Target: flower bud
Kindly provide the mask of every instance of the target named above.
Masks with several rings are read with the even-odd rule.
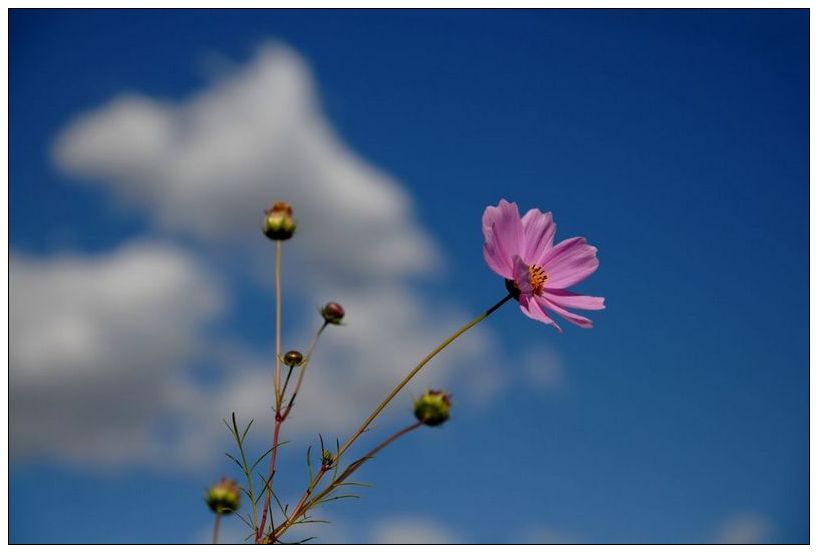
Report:
[[[322,467],[326,470],[333,467],[334,462],[334,457],[333,453],[329,450],[324,450],[321,455],[321,459]]]
[[[437,426],[443,423],[449,418],[451,403],[451,396],[443,391],[439,390],[429,390],[414,402],[414,413],[417,419],[424,424],[430,426]]]
[[[301,365],[303,361],[303,355],[300,351],[292,350],[284,354],[283,359],[284,364],[289,367],[293,367]]]
[[[231,513],[235,511],[239,508],[240,500],[240,491],[238,485],[234,480],[223,477],[220,481],[208,489],[206,498],[206,502],[209,508],[216,513],[221,514]]]
[[[292,216],[293,211],[291,206],[285,202],[276,202],[272,207],[265,211],[265,218],[262,230],[267,237],[272,240],[285,240],[292,237],[296,228],[296,223]]]
[[[321,314],[327,323],[339,325],[345,314],[344,308],[339,304],[335,302],[328,302],[321,310]]]

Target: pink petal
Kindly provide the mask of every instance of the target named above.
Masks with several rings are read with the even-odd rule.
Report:
[[[531,295],[533,292],[533,288],[530,283],[529,276],[529,269],[528,265],[524,263],[520,256],[515,255],[512,259],[513,269],[512,279],[520,292],[521,295]]]
[[[592,328],[593,324],[591,320],[585,317],[570,312],[566,310],[542,296],[536,296],[536,301],[542,308],[551,310],[558,314],[567,320],[583,328]]]
[[[483,229],[486,247],[497,262],[501,256],[507,256],[508,269],[510,269],[511,256],[520,254],[520,246],[522,241],[523,229],[517,205],[501,199],[498,206],[488,206],[483,215]],[[504,262],[502,268],[506,268]]]
[[[523,233],[523,240],[521,254],[525,262],[529,264],[537,264],[551,248],[553,244],[553,240],[556,233],[556,226],[553,221],[552,213],[543,213],[536,209],[531,209],[522,217]]]
[[[553,326],[558,332],[562,333],[562,330],[558,324],[545,313],[537,302],[533,300],[533,296],[521,294],[519,299],[520,307],[523,313],[530,318],[544,323]]]
[[[513,279],[513,271],[511,258],[502,247],[502,243],[488,242],[483,245],[483,251],[484,259],[488,265],[494,272],[507,279]]]
[[[605,309],[604,301],[604,297],[598,297],[582,295],[566,290],[553,290],[547,289],[543,291],[543,296],[552,303],[565,308],[570,308],[588,310],[598,310]]]
[[[599,267],[599,262],[596,256],[597,248],[588,245],[584,237],[576,237],[562,241],[550,250],[540,264],[544,267],[549,276],[546,286],[547,289],[564,289],[583,280],[592,274]]]

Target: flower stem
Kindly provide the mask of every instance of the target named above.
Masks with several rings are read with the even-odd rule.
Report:
[[[212,542],[213,544],[217,544],[220,542],[218,541],[219,535],[220,525],[222,514],[216,511],[213,529]]]
[[[393,389],[386,397],[365,420],[354,434],[339,448],[333,459],[333,463],[337,463],[342,455],[367,429],[372,422],[385,408],[391,401],[406,385],[428,362],[459,337],[486,318],[511,299],[514,296],[510,293],[501,300],[456,331],[422,359]],[[313,491],[327,470],[322,466],[310,482],[301,499],[292,513],[273,533],[276,538],[285,530],[295,522]],[[376,452],[381,449],[376,448]]]
[[[325,321],[314,336],[311,342],[304,360],[300,368],[300,372],[294,389],[287,406],[283,414],[283,419],[286,419],[292,408],[296,397],[301,387],[306,371],[319,338],[323,332],[327,327],[329,323]]]
[[[514,296],[509,294],[490,308],[456,331],[445,340],[418,363],[375,409],[361,425],[357,431],[342,445],[335,457],[336,462],[340,457],[368,427],[371,423],[416,374],[433,358],[459,337],[475,326],[490,315]]]
[[[276,408],[278,409],[280,403],[281,385],[281,321],[281,260],[282,240],[275,240],[275,342],[275,380]]]
[[[263,507],[261,520],[256,532],[256,542],[259,543],[263,535],[268,513],[270,508],[272,489],[272,482],[274,478],[282,419],[281,414],[282,393],[281,386],[281,262],[282,240],[275,240],[275,267],[274,271],[275,279],[275,369],[274,373],[275,415],[272,449],[270,455],[266,495]]]

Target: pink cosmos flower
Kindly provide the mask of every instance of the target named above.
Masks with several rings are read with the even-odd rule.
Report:
[[[561,332],[562,330],[546,311],[550,311],[583,328],[592,328],[592,320],[566,309],[598,310],[604,309],[604,298],[577,294],[566,289],[585,279],[595,271],[599,264],[596,256],[597,248],[587,244],[586,239],[582,237],[569,238],[553,245],[556,228],[551,212],[543,213],[536,209],[531,209],[521,218],[516,204],[501,200],[498,206],[488,206],[483,215],[482,225],[485,239],[484,258],[491,269],[506,279],[506,286],[519,302],[521,309],[528,317],[551,325]]]

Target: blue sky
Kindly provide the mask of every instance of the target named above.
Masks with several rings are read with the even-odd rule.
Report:
[[[345,436],[398,377],[447,333],[504,295],[503,285],[482,261],[480,215],[501,198],[554,213],[559,239],[582,234],[599,248],[600,269],[576,290],[607,297],[591,331],[565,324],[561,335],[506,306],[425,370],[423,384],[443,384],[456,395],[453,420],[400,440],[361,472],[374,485],[360,500],[334,505],[321,514],[336,524],[314,529],[319,541],[592,542],[808,542],[808,14],[807,10],[221,11],[12,10],[10,17],[10,233],[11,237],[10,536],[11,542],[187,542],[207,540],[210,521],[201,490],[231,468],[222,453],[231,446],[219,420],[263,405],[256,382],[268,382],[272,342],[271,249],[257,231],[261,210],[279,197],[293,202],[301,227],[285,250],[285,343],[302,344],[316,323],[313,307],[334,298],[348,306],[349,326],[333,330],[306,379],[313,390],[282,454],[282,493],[295,496],[304,484],[303,452],[318,434]],[[377,432],[406,425],[413,388],[398,398]],[[262,450],[272,420],[258,420],[257,445]],[[228,538],[242,533],[234,520],[224,528]]]

